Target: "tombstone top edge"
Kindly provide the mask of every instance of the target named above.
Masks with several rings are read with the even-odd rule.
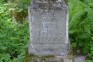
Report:
[[[63,0],[32,0],[32,2],[61,2],[65,0]]]
[[[67,9],[67,6],[63,0],[33,0],[31,3],[30,8],[37,9],[37,8],[50,9]]]

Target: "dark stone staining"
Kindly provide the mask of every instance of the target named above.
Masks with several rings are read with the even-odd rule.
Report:
[[[61,62],[64,62],[64,59],[62,57]]]
[[[64,59],[62,58],[57,58],[56,56],[52,55],[41,56],[33,55],[35,54],[30,54],[30,59],[24,62],[64,62]]]
[[[59,58],[49,58],[44,62],[64,62],[64,59],[62,58],[63,59]]]
[[[47,62],[57,62],[57,60],[53,60],[52,58],[56,58],[55,57],[54,55],[50,55],[40,56],[32,54],[28,54],[28,52],[25,57],[25,62],[44,62],[42,61]],[[47,59],[48,59],[48,60],[47,61]],[[50,59],[50,60],[49,61],[49,59]]]
[[[35,9],[39,8],[44,9],[62,9],[66,7],[65,4],[65,2],[67,2],[67,0],[64,2],[65,1],[57,0],[36,0],[38,1],[33,1],[33,5],[32,3],[31,8]]]

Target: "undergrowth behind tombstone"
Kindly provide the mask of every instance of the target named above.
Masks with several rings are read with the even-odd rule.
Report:
[[[73,48],[74,54],[80,55],[84,55],[88,57],[86,58],[89,59],[93,60],[93,0],[70,0],[69,3],[69,8],[70,14],[69,18],[70,16],[69,27],[69,33],[71,44]]]
[[[11,4],[9,3],[5,3],[4,5],[3,0],[2,1],[1,3],[0,1],[0,62],[23,62],[24,61],[25,53],[25,48],[27,48],[27,44],[29,40],[29,31],[28,27],[29,29],[28,25],[28,21],[26,20],[27,21],[23,21],[23,23],[19,23],[11,17],[10,13],[12,12],[10,10],[14,8],[15,10],[16,8],[15,9],[14,6],[9,7],[11,6],[7,6]]]

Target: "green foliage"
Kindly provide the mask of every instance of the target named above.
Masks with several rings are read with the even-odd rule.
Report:
[[[21,19],[16,19],[16,21],[11,17],[14,17],[18,15],[15,14],[19,13],[17,14],[20,15],[18,14],[24,15],[24,13],[27,13],[27,7],[29,3],[30,0],[0,0],[0,62],[23,62],[25,55],[25,49],[27,46],[27,44],[29,37],[28,22],[27,21],[23,21],[23,23],[19,23],[15,22],[17,21],[23,20],[22,17],[24,18],[24,16],[21,16],[21,17]],[[69,30],[70,39],[73,49],[77,54],[83,54],[87,55],[88,59],[86,62],[93,62],[93,11],[92,13],[93,9],[93,0],[69,0],[69,7],[70,15],[69,28],[70,32]],[[20,16],[18,16],[19,18]]]
[[[69,8],[70,14],[69,18],[70,16],[69,29],[70,31],[69,32],[70,36],[70,40],[72,44],[73,48],[76,52],[76,53],[80,54],[84,54],[89,55],[89,58],[92,59],[93,59],[93,11],[92,13],[93,9],[93,0],[70,0],[69,3]]]
[[[30,0],[1,0],[1,4],[3,4],[8,7],[8,8],[10,12],[11,17],[15,19],[16,21],[20,22],[21,20],[21,22],[27,17],[28,13],[28,6],[30,2]]]
[[[12,9],[5,4],[0,4],[0,62],[23,62],[25,55],[25,48],[27,47],[27,43],[29,39],[29,36],[28,23],[29,22],[25,21],[21,24],[20,23],[16,23],[11,17],[10,14],[10,10],[8,9]]]

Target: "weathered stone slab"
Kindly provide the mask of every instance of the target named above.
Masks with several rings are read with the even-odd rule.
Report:
[[[74,58],[74,62],[86,62],[86,59],[85,61],[86,57],[87,56],[77,56]]]
[[[69,50],[68,34],[68,20],[67,15],[68,15],[67,11],[67,7],[63,0],[33,0],[30,7],[29,8],[29,21],[30,19],[29,23],[30,21],[29,27],[30,25],[30,41],[29,52],[30,54],[41,55],[53,55],[58,56],[67,55],[69,53],[68,48]]]

